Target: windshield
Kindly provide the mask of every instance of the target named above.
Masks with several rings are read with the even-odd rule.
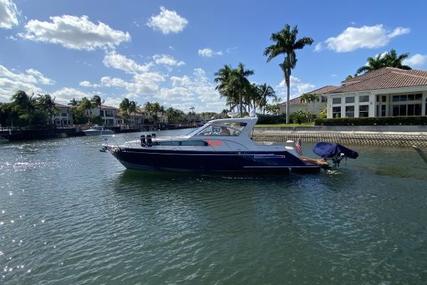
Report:
[[[203,128],[196,133],[196,135],[201,136],[239,136],[245,127],[247,123],[235,122],[226,122],[224,123],[215,123],[207,126]]]

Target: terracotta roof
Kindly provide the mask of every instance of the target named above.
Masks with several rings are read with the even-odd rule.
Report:
[[[336,89],[340,87],[339,86],[327,85],[326,86],[316,89],[312,91],[306,93],[313,94],[318,94],[320,95],[328,93],[331,91]]]
[[[427,72],[418,70],[405,70],[387,67],[375,71],[369,72],[363,75],[344,81],[342,86],[326,93],[339,93],[361,91],[384,89],[408,87],[421,86],[427,86]]]
[[[304,93],[307,94],[315,94],[322,95],[341,87],[336,86],[329,85]],[[301,97],[304,95],[302,94],[297,97],[290,100],[290,105],[304,104],[306,104],[301,101]],[[280,104],[286,105],[286,102],[284,102]]]

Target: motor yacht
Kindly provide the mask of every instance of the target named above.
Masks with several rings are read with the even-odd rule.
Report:
[[[82,131],[84,132],[86,136],[91,136],[106,135],[110,135],[115,133],[112,130],[104,128],[103,126],[94,125],[94,126],[89,129]]]
[[[219,119],[210,121],[201,127],[184,136],[168,137],[155,137],[155,135],[142,135],[140,140],[131,141],[120,145],[108,144],[103,147],[127,168],[146,171],[161,171],[205,173],[261,174],[280,174],[292,172],[305,173],[317,172],[327,163],[323,160],[309,159],[302,157],[296,152],[293,146],[269,143],[257,143],[252,140],[252,132],[257,121],[257,117]]]

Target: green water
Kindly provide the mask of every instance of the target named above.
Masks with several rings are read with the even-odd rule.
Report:
[[[0,284],[427,284],[427,167],[412,149],[354,147],[361,153],[360,160],[345,162],[337,173],[277,178],[253,178],[201,177],[189,175],[149,175],[125,170],[110,154],[97,151],[103,139],[98,136],[0,145]],[[115,138],[121,140],[137,137],[137,133]],[[311,146],[305,145],[306,153]]]

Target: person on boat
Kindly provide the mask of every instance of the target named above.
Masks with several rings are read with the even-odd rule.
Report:
[[[221,129],[220,135],[223,136],[230,136],[231,134],[228,128],[224,126],[222,126]]]

